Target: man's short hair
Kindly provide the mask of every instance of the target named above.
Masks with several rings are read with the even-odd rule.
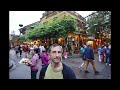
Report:
[[[37,53],[38,53],[38,49],[36,48],[33,50]]]
[[[85,44],[88,46],[90,46],[90,43],[88,42]]]
[[[49,54],[51,52],[51,48],[54,47],[55,47],[59,46],[60,47],[62,52],[63,52],[62,46],[60,46],[61,45],[54,43],[56,44],[53,44],[49,47],[48,52]]]

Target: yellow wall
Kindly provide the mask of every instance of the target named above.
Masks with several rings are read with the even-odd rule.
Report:
[[[91,46],[92,48],[93,46],[93,41],[88,41],[88,42]]]

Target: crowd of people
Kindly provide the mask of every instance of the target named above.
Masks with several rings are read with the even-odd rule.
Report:
[[[40,72],[39,80],[40,79],[75,79],[76,77],[75,78],[75,73],[73,72],[71,68],[66,65],[62,63],[62,57],[63,55],[65,59],[67,59],[67,55],[68,55],[67,51],[65,49],[63,50],[62,46],[61,46],[57,44],[54,44],[50,46],[48,52],[47,52],[46,48],[42,45],[16,45],[14,49],[15,51],[16,56],[18,57],[18,56],[31,59],[31,63],[28,64],[29,67],[30,65],[31,71],[31,79],[36,79],[36,77],[39,67],[38,63],[41,59],[42,68]],[[25,53],[25,57],[21,55],[23,51]],[[31,54],[31,58],[29,57]]]
[[[94,56],[94,52],[89,43],[86,44],[88,45],[83,45],[80,49],[80,51],[83,62],[80,66],[79,68],[82,69],[84,65],[84,69],[85,73],[89,73],[88,68],[87,68],[89,64],[89,62],[92,64],[95,74],[99,74],[100,73],[96,70],[96,66]],[[98,51],[99,62],[103,63],[107,63],[105,64],[111,66],[111,44],[109,43],[106,44],[104,44],[99,46],[97,51]]]
[[[106,65],[112,66],[111,65],[111,44],[109,42],[108,44],[102,45],[99,46],[98,50],[99,62],[106,63]]]
[[[31,67],[31,79],[36,79],[36,75],[38,71],[39,68],[37,64],[38,61],[41,60],[42,68],[40,72],[39,79],[76,79],[75,73],[73,71],[70,67],[62,63],[62,57],[66,60],[68,56],[69,51],[68,53],[67,49],[63,49],[62,46],[61,46],[57,44],[54,44],[50,46],[48,50],[42,45],[16,45],[14,49],[17,57],[19,56],[21,57],[23,51],[25,54],[25,58],[27,58],[31,59],[31,63],[30,63],[27,65]],[[91,63],[93,67],[95,74],[99,74],[99,71],[96,70],[96,66],[95,62],[94,53],[92,48],[88,42],[85,46],[84,44],[80,49],[80,52],[82,56],[82,60],[84,61],[80,66],[79,68],[83,68],[84,65],[84,71],[85,73],[89,73],[88,68],[89,63]],[[99,46],[98,49],[98,54],[100,63],[101,62],[103,62],[110,66],[111,64],[111,46],[109,42],[108,44]],[[31,58],[28,56],[31,55]]]

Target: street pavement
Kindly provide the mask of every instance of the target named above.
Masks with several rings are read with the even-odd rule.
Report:
[[[13,61],[15,64],[14,65],[16,66],[13,66],[13,69],[9,70],[9,79],[31,79],[31,70],[29,66],[22,64],[19,63],[19,61],[23,58],[25,58],[25,54],[23,51],[21,58],[19,54],[18,57],[16,55],[14,50],[10,50],[9,55],[9,61]],[[41,66],[40,66],[38,71],[37,76],[37,80],[39,78],[39,74],[41,69]],[[40,65],[41,65],[41,61],[40,60],[39,65]]]
[[[89,64],[88,69],[88,71],[91,73],[84,73],[84,70],[80,70],[79,67],[82,63],[83,61],[79,54],[75,54],[72,56],[68,57],[68,59],[66,60],[63,59],[62,62],[70,67],[75,73],[77,79],[111,79],[111,66],[104,65],[106,64],[104,63],[100,63],[98,60],[98,56],[96,53],[95,56],[96,69],[100,72],[99,75],[95,75],[91,64]],[[9,79],[31,79],[31,71],[29,66],[22,64],[19,63],[20,60],[25,57],[25,54],[23,53],[22,57],[18,56],[18,58],[15,54],[15,51],[14,50],[10,50],[9,55],[9,60],[12,60],[15,64],[16,65],[14,69],[10,70],[9,71]],[[37,79],[39,78],[39,74],[41,69],[41,65],[39,69],[39,70],[37,74]],[[39,63],[41,64],[41,62]]]
[[[10,70],[9,71],[9,79],[31,79],[30,72],[31,72],[29,66],[22,64],[19,63],[19,61],[24,57],[24,53],[22,57],[18,56],[18,58],[15,54],[15,51],[14,50],[10,50],[9,55],[9,60],[11,60],[15,63],[16,67],[14,69]]]
[[[67,60],[63,60],[63,63],[69,66],[75,73],[77,79],[111,79],[111,66],[109,66],[104,63],[99,62],[98,59],[98,55],[96,52],[95,55],[94,54],[95,58],[96,68],[98,72],[99,70],[99,75],[95,75],[93,68],[91,64],[90,62],[88,66],[88,71],[91,73],[85,73],[83,68],[82,70],[79,68],[80,66],[83,62],[83,61],[79,54],[74,54],[73,57],[68,57],[68,59]]]

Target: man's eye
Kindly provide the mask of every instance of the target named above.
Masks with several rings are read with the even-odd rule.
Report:
[[[53,51],[53,53],[56,53],[56,51]]]
[[[61,51],[58,51],[58,53],[61,53]]]

